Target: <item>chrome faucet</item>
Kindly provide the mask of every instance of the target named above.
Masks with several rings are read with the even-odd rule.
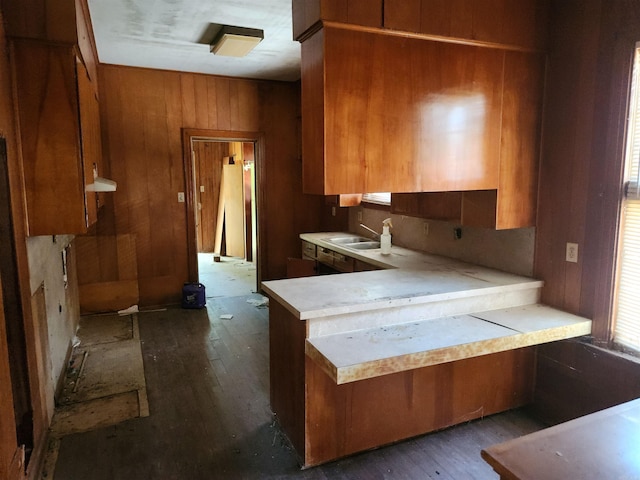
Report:
[[[372,233],[376,236],[378,240],[380,240],[381,234],[380,234],[367,226],[361,223],[360,222],[360,227],[361,227],[367,230]]]

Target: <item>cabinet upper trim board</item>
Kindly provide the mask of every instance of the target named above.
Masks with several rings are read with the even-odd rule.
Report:
[[[361,25],[348,24],[339,22],[327,21],[322,21],[307,34],[299,39],[301,43],[323,27],[332,27],[347,30],[379,34],[397,37],[436,41],[439,42],[480,47],[510,51],[514,51],[534,53],[544,53],[541,49],[509,44],[495,42],[491,42],[464,38],[451,37],[440,35],[410,32],[385,28],[370,27]]]

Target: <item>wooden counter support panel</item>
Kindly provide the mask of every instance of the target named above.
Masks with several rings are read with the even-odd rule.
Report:
[[[515,350],[383,376],[339,386],[307,356],[306,363],[306,434],[304,466],[312,466],[351,454],[520,406],[531,401],[533,388],[535,351],[531,348]]]
[[[270,401],[272,410],[276,415],[280,425],[300,456],[304,456],[305,447],[304,417],[305,413],[305,367],[304,340],[306,336],[306,323],[297,319],[278,302],[270,302],[269,311],[270,395]]]

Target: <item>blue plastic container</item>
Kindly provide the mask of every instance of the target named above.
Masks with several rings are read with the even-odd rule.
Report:
[[[183,287],[182,298],[182,308],[197,309],[205,307],[206,303],[205,286],[200,283],[185,283]]]

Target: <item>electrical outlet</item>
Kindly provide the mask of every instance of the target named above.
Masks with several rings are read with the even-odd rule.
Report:
[[[578,261],[578,244],[576,243],[569,243],[569,241],[566,245],[566,261],[568,262],[577,263]]]
[[[453,231],[455,240],[460,240],[462,237],[462,228],[460,227],[456,227]]]
[[[200,192],[203,193],[205,192],[205,187],[206,186],[202,185],[200,187]]]
[[[336,207],[334,206],[332,206],[332,216],[336,216]]]
[[[363,211],[358,211],[357,214],[357,220],[358,222],[362,222],[362,217],[363,219],[362,212]]]
[[[184,192],[178,192],[178,202],[180,203],[184,203],[185,201],[185,196]]]
[[[424,236],[428,236],[429,234],[429,223],[427,222],[423,222],[423,234]]]

